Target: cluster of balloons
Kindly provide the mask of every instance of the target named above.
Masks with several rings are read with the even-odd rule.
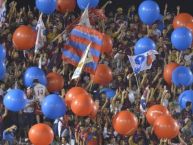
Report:
[[[74,10],[76,6],[76,0],[36,0],[36,6],[39,11],[44,14],[50,15],[51,14],[56,10],[60,12],[61,13],[70,12],[74,11]],[[99,0],[77,0],[78,7],[82,10],[84,10],[88,5],[88,8],[94,8],[98,6],[99,2]]]
[[[134,54],[137,55],[144,53],[150,50],[155,50],[156,49],[156,45],[153,40],[147,37],[142,37],[144,38],[140,38],[136,43],[134,47]]]
[[[6,66],[4,62],[6,57],[6,51],[4,47],[2,47],[4,46],[0,44],[0,80],[4,80],[6,73]]]
[[[18,50],[27,50],[31,49],[35,46],[36,38],[36,33],[32,28],[32,27],[24,25],[22,25],[18,27],[15,31],[13,35],[12,40],[14,47]]]
[[[192,90],[187,90],[183,92],[182,92],[179,97],[178,99],[178,103],[180,104],[181,109],[185,109],[186,107],[186,103],[188,102],[192,102],[193,105],[193,92]],[[192,107],[192,112],[193,110],[193,106]]]
[[[164,79],[169,86],[171,86],[173,82],[174,85],[179,87],[180,86],[190,86],[193,82],[193,75],[190,69],[190,68],[184,66],[180,66],[179,64],[172,62],[174,63],[170,63],[165,66],[164,71]]]
[[[178,64],[173,62],[168,64],[164,67],[164,79],[169,86],[173,85],[172,84],[172,74],[175,69],[180,65]]]
[[[146,118],[149,124],[153,126],[154,133],[155,133],[158,138],[163,139],[163,138],[168,139],[172,139],[176,137],[179,133],[179,126],[176,120],[175,120],[171,117],[169,112],[166,107],[165,107],[161,105],[153,105],[147,110],[146,114]]]
[[[172,32],[171,39],[172,45],[178,50],[179,50],[183,51],[187,49],[192,45],[193,35],[193,18],[190,14],[186,13],[181,13],[179,14],[175,17],[173,21],[173,25],[174,31]]]
[[[96,71],[94,75],[91,75],[91,78],[94,84],[98,84],[104,86],[108,85],[110,82],[111,84],[112,78],[113,80],[112,76],[112,72],[110,68],[105,64],[99,64],[97,67]]]
[[[123,111],[122,111],[118,113],[113,117],[113,122],[112,120],[113,127],[117,133],[122,134],[120,135],[124,135],[126,136],[131,135],[137,130],[138,126],[138,121],[136,116],[132,113],[126,110],[125,110]]]
[[[68,107],[71,108],[72,111],[75,115],[80,116],[90,116],[90,114],[93,118],[95,114],[96,115],[98,108],[98,107],[94,102],[92,99],[92,98],[87,91],[80,87],[74,87],[70,89],[65,96],[65,102]]]
[[[151,25],[156,22],[156,21],[160,19],[160,10],[159,6],[155,1],[151,0],[147,0],[145,1],[144,1],[139,5],[138,12],[140,20],[145,24],[150,25]]]

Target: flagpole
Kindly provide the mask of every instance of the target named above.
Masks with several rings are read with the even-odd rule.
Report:
[[[138,79],[136,73],[134,73],[134,74],[136,81],[139,94],[140,94],[140,87]]]

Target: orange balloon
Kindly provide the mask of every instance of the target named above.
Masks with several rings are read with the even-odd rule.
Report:
[[[102,50],[101,48],[102,53],[111,54],[112,53],[113,43],[111,37],[105,34],[103,34],[103,41]]]
[[[89,116],[91,114],[93,107],[92,109],[93,101],[90,95],[88,94],[81,94],[77,96],[72,100],[71,104],[71,108],[72,112],[78,116]]]
[[[192,23],[188,23],[186,26],[192,33],[193,36],[193,21]]]
[[[19,50],[28,50],[34,47],[35,46],[36,38],[36,32],[34,31],[33,30],[31,27],[24,25],[22,25],[16,29],[13,35],[12,41],[15,48]]]
[[[75,87],[71,88],[66,94],[65,97],[65,101],[66,105],[70,108],[71,107],[71,103],[75,97],[76,97],[81,94],[89,94],[86,92],[87,91],[80,87]]]
[[[156,119],[153,126],[154,132],[158,138],[163,139],[172,139],[176,137],[179,133],[179,126],[176,120],[174,120],[171,116],[167,115],[163,115]]]
[[[64,81],[63,77],[59,74],[55,72],[52,72],[48,74],[47,77],[48,85],[47,83],[47,88],[49,92],[51,92],[60,91],[64,86]]]
[[[152,106],[148,109],[146,114],[146,118],[149,124],[153,125],[154,121],[159,117],[162,115],[169,115],[169,110],[168,112],[167,108],[162,105],[154,105]]]
[[[193,22],[193,18],[190,14],[186,13],[181,13],[179,14],[175,17],[173,21],[173,25],[174,29],[175,29],[179,27],[184,27],[189,23]]]
[[[91,75],[91,80],[92,78],[93,83],[105,86],[109,84],[112,80],[112,72],[111,70],[107,65],[103,64],[99,64],[96,70],[95,75]]]
[[[172,85],[172,73],[175,69],[176,68],[180,65],[176,63],[170,63],[166,65],[164,69],[164,79],[167,83],[168,85]]]
[[[113,127],[115,130],[117,132],[122,135],[132,135],[136,130],[138,126],[138,121],[136,116],[132,113],[126,110],[124,111],[122,111],[116,114],[113,118]]]
[[[54,134],[52,128],[47,125],[42,123],[38,123],[40,124],[33,125],[30,129],[28,133],[29,140],[30,140],[32,144],[37,145],[48,145],[52,143],[54,138]]]
[[[99,107],[96,103],[93,102],[92,109],[92,111],[90,115],[89,116],[89,117],[94,119],[96,117]]]
[[[70,12],[74,11],[74,10],[76,6],[76,0],[57,0],[57,10],[62,13]]]

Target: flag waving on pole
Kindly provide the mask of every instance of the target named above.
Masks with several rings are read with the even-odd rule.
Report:
[[[87,6],[82,15],[80,19],[80,21],[78,25],[83,25],[88,27],[91,28],[91,24],[90,23],[88,9],[90,7]]]
[[[43,34],[46,29],[44,23],[42,19],[42,15],[43,15],[41,12],[36,28],[37,32],[37,36],[35,46],[35,53],[37,53],[39,49],[43,47],[44,46],[44,42],[45,38],[44,34]]]
[[[132,56],[128,56],[130,62],[133,70],[135,74],[137,74],[142,71],[146,70],[151,69],[153,61],[155,60],[155,55],[159,53],[155,50],[151,50],[149,51],[148,51],[144,53],[138,55]]]
[[[81,58],[79,63],[78,64],[78,65],[73,74],[72,79],[72,80],[75,79],[79,78],[82,72],[83,68],[86,63],[93,62],[92,56],[88,54],[90,54],[90,52],[89,51],[91,46],[91,42],[87,47],[83,55],[82,54],[82,58]]]
[[[87,47],[90,43],[92,43],[90,47],[90,52],[89,50],[88,56],[91,56],[93,59],[93,61],[85,64],[84,68],[83,70],[88,73],[94,74],[95,72],[100,58],[101,50],[103,42],[103,34],[94,29],[87,27],[83,25],[78,25],[72,30],[68,39],[68,40],[64,46],[63,52],[62,59],[68,63],[69,63],[77,67]]]

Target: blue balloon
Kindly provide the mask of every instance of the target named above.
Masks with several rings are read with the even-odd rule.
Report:
[[[8,110],[16,112],[20,111],[25,108],[26,102],[26,96],[24,92],[22,90],[18,89],[12,89],[4,96],[3,103]]]
[[[115,91],[109,88],[105,88],[101,90],[100,93],[104,93],[107,97],[109,99],[113,98],[115,95],[116,94]]]
[[[0,80],[4,80],[6,72],[6,65],[4,64],[5,63],[0,61]]]
[[[190,69],[184,66],[180,66],[178,67],[173,71],[172,76],[172,82],[177,86],[190,86],[193,82],[193,75]]]
[[[6,57],[6,51],[4,47],[0,44],[0,61],[4,61],[4,60]]]
[[[191,47],[193,37],[191,31],[185,27],[178,27],[180,28],[176,28],[172,33],[171,38],[172,45],[177,49],[183,51],[189,48],[190,47]]]
[[[40,84],[41,82],[41,84],[46,86],[47,84],[47,79],[45,75],[44,71],[37,67],[30,67],[25,71],[24,76],[24,85],[27,87],[31,87],[33,86],[33,82],[36,78],[39,82]]]
[[[139,65],[143,64],[142,63],[145,59],[146,58],[142,55],[140,55],[135,58],[135,63]]]
[[[52,95],[49,95],[43,100],[41,108],[42,111],[45,116],[46,117],[50,119],[56,119],[65,115],[66,111],[66,106],[62,98],[59,96],[55,94],[50,94]]]
[[[186,107],[186,102],[192,102],[192,105],[193,103],[193,90],[187,90],[182,93],[180,95],[178,99],[178,101],[180,105],[181,109],[185,109]],[[192,106],[192,113],[193,111],[193,105]]]
[[[146,52],[150,50],[155,50],[156,48],[156,46],[153,40],[147,37],[144,37],[140,39],[136,42],[134,49],[135,56],[136,55],[141,54]]]
[[[50,14],[54,12],[56,8],[57,4],[57,0],[36,0],[36,6],[39,11],[45,14]]]
[[[138,13],[140,18],[143,23],[149,25],[153,24],[157,19],[158,21],[158,19],[160,15],[160,10],[159,6],[156,2],[149,0],[145,0],[147,1],[143,1],[140,5],[138,9]]]
[[[98,6],[99,0],[77,0],[78,7],[82,10],[83,10],[88,6],[90,8],[94,8]]]

